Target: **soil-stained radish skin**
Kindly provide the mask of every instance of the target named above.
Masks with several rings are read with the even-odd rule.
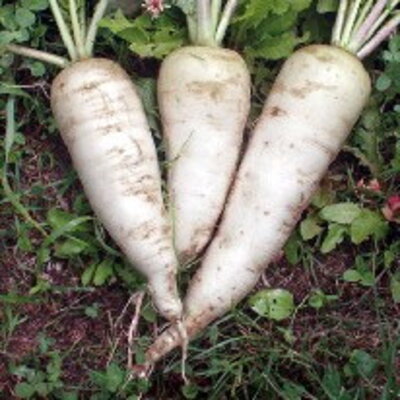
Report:
[[[227,203],[219,229],[190,285],[184,304],[184,320],[189,336],[193,336],[244,298],[253,288],[262,272],[279,252],[295,226],[314,191],[362,112],[370,93],[370,78],[359,60],[348,52],[332,46],[314,45],[299,50],[286,61],[272,89],[249,144]],[[150,348],[147,354],[148,361],[153,363],[180,343],[181,339],[176,330],[172,328],[162,334]]]
[[[140,99],[128,75],[114,62],[104,59],[89,59],[75,63],[60,73],[53,83],[51,101],[54,114],[64,141],[67,146],[91,206],[110,234],[134,266],[148,277],[150,289],[156,306],[162,315],[171,321],[181,318],[182,307],[178,297],[175,279],[177,261],[172,244],[172,233],[163,204],[160,175],[155,149]]]
[[[168,156],[170,162],[168,184],[170,199],[171,214],[174,220],[175,244],[180,262],[186,262],[197,257],[209,241],[214,230],[216,222],[222,211],[233,176],[236,169],[245,126],[250,106],[250,77],[244,61],[236,52],[216,47],[188,46],[174,52],[163,62],[158,83],[158,97]]]

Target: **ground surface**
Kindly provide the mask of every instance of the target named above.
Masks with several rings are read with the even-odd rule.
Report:
[[[338,223],[348,233],[326,239],[335,228],[335,218],[322,218],[298,228],[279,260],[268,268],[254,291],[281,288],[293,295],[294,305],[283,320],[276,320],[246,299],[228,315],[218,321],[191,344],[187,365],[189,383],[185,385],[181,375],[180,354],[176,351],[157,365],[148,380],[133,377],[129,368],[128,337],[135,309],[134,294],[145,288],[144,282],[123,260],[111,240],[93,217],[49,110],[49,80],[55,71],[50,69],[37,78],[16,58],[7,73],[3,71],[1,125],[13,138],[11,147],[3,134],[0,138],[0,168],[3,176],[0,201],[0,399],[37,398],[60,399],[256,399],[319,400],[398,399],[400,395],[400,230],[397,211],[383,213],[400,193],[400,141],[397,105],[398,95],[395,89],[374,90],[372,99],[349,142],[326,176],[320,195],[302,216],[309,221],[330,205],[348,202],[375,214],[374,226],[384,224],[384,234],[380,236],[364,221],[365,239],[360,242],[349,234],[351,225]],[[154,84],[159,62],[154,60],[144,61],[132,56],[120,43],[105,35],[102,53],[119,59],[139,80],[148,105],[154,101]],[[165,325],[156,316],[146,296],[132,347],[135,361],[139,361],[144,349]],[[267,64],[274,71],[267,77],[255,70],[254,116],[279,66],[279,62]],[[369,63],[375,86],[380,74],[393,74],[379,52]],[[17,93],[14,113],[10,107],[10,73],[27,96]],[[181,283],[184,288],[191,272],[181,272]],[[157,127],[152,113],[153,128]]]

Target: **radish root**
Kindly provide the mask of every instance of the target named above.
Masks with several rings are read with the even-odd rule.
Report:
[[[135,311],[133,316],[131,322],[128,332],[128,347],[127,366],[128,370],[132,370],[133,366],[133,359],[134,353],[133,355],[134,340],[136,336],[143,301],[146,293],[142,291],[135,294],[135,297],[131,300],[135,305]]]

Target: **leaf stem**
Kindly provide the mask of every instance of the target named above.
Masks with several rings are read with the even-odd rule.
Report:
[[[367,37],[367,40],[369,40],[379,28],[386,19],[397,5],[400,3],[400,0],[393,0],[389,5],[388,7],[377,20],[370,30]]]
[[[341,36],[341,41],[342,45],[346,45],[350,39],[352,33],[356,22],[357,14],[359,10],[361,4],[361,0],[355,0],[352,7],[349,10],[349,14],[344,28],[342,38]]]
[[[195,20],[192,15],[187,15],[186,17],[189,34],[189,38],[191,43],[196,43],[198,34],[197,33],[198,30],[196,21]]]
[[[93,53],[93,49],[95,40],[97,34],[99,22],[103,17],[106,11],[108,4],[109,0],[100,0],[97,4],[91,21],[88,30],[85,43],[86,53],[87,57],[91,57]]]
[[[223,13],[219,24],[215,35],[215,41],[219,46],[221,43],[225,36],[225,34],[234,12],[238,4],[238,0],[228,0],[223,11]]]
[[[222,4],[222,0],[212,0],[211,7],[211,13],[212,27],[212,31],[213,33],[216,32],[220,16],[221,12]]]
[[[373,4],[373,1],[375,0],[367,0],[362,9],[359,15],[355,24],[353,32],[356,32],[364,21],[368,14]]]
[[[210,0],[197,0],[197,44],[206,46],[213,45],[211,27],[212,29],[211,22],[211,5]]]
[[[331,43],[335,45],[339,45],[342,33],[348,6],[348,0],[340,0],[340,4],[339,7],[338,12],[333,30]]]
[[[374,37],[370,40],[357,52],[357,56],[361,59],[363,59],[370,54],[385,40],[394,32],[400,23],[400,13],[398,13],[390,20],[376,33]]]
[[[72,61],[76,61],[78,57],[77,51],[72,37],[68,27],[65,21],[63,16],[59,5],[57,0],[49,0],[50,6],[58,27],[61,37],[68,51],[70,57]]]
[[[68,59],[55,55],[42,51],[41,51],[27,47],[11,44],[5,46],[7,50],[15,54],[21,55],[27,57],[32,58],[48,63],[56,65],[59,67],[64,68],[70,64],[70,62]]]
[[[84,44],[84,40],[82,35],[81,28],[79,20],[77,5],[76,0],[69,0],[69,8],[72,27],[73,34],[76,46],[76,48],[79,58],[84,58],[86,57],[86,53]]]
[[[85,43],[86,33],[86,14],[85,5],[83,4],[80,9],[80,13],[79,14],[81,31],[82,39],[83,43]]]
[[[368,15],[357,31],[354,34],[350,41],[349,48],[354,51],[358,51],[365,42],[367,40],[368,34],[372,27],[379,18],[382,12],[386,5],[388,0],[378,0],[374,6],[373,6]]]

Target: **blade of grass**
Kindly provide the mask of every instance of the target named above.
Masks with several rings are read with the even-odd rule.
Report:
[[[11,204],[14,207],[15,211],[21,215],[27,223],[31,225],[39,231],[42,235],[46,237],[48,236],[46,232],[37,221],[34,220],[24,205],[19,201],[19,197],[12,189],[7,177],[7,168],[9,160],[9,156],[15,139],[16,128],[15,119],[15,97],[10,97],[7,102],[6,107],[6,132],[4,148],[5,148],[5,160],[3,169],[2,184],[5,197]]]

